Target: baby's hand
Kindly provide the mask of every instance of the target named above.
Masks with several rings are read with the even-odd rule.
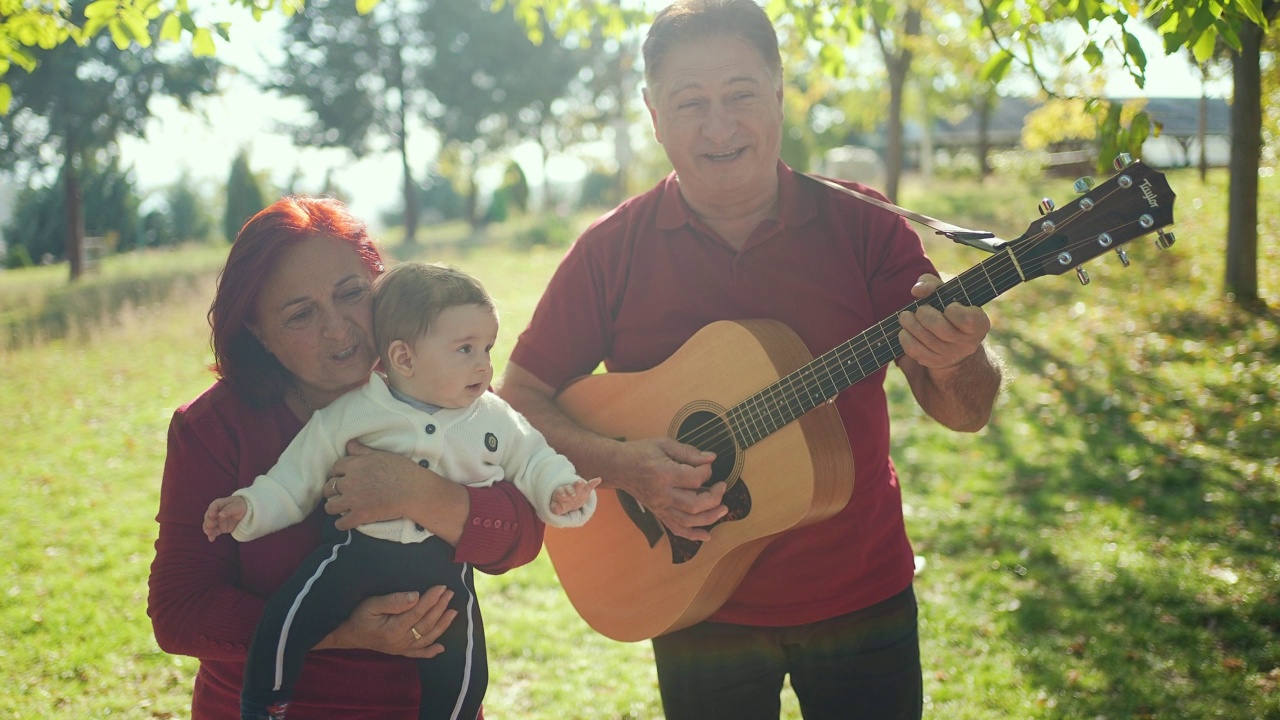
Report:
[[[555,489],[551,498],[550,508],[553,514],[564,515],[581,508],[585,505],[592,492],[601,482],[601,478],[597,477],[591,480],[578,479],[573,483],[560,486]]]
[[[203,530],[211,542],[221,534],[232,532],[244,517],[247,511],[247,502],[240,496],[231,496],[213,500],[206,512],[203,524]]]

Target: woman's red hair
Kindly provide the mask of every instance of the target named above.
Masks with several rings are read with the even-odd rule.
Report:
[[[383,271],[382,260],[369,235],[365,224],[353,215],[345,204],[335,199],[297,196],[287,196],[253,216],[241,229],[232,245],[226,262],[219,275],[214,300],[208,313],[214,362],[211,368],[217,377],[230,385],[254,406],[261,407],[280,400],[291,379],[287,370],[267,351],[250,331],[259,296],[285,252],[299,241],[315,237],[326,237],[348,242],[374,278]]]

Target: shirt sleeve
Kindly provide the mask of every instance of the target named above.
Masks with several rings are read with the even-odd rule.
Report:
[[[229,495],[237,488],[236,473],[225,453],[216,452],[205,437],[183,418],[181,411],[173,418],[169,430],[158,517],[159,533],[149,580],[148,611],[159,647],[169,653],[221,660],[243,660],[265,603],[263,599],[239,587],[239,556],[235,541],[228,536],[209,543],[201,527],[205,509],[213,499]]]
[[[465,486],[470,498],[470,513],[454,553],[454,562],[467,562],[484,572],[497,575],[535,560],[542,547],[544,526],[537,517],[531,504],[511,482],[501,481],[487,487]]]
[[[609,237],[614,232],[613,221],[607,218],[588,229],[574,244],[557,269],[540,299],[528,327],[521,333],[510,360],[557,390],[571,380],[592,373],[612,348],[614,314],[620,278],[625,278],[625,264],[611,257],[620,243]]]

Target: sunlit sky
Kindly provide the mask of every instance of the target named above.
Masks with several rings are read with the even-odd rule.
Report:
[[[276,123],[302,117],[304,110],[300,101],[287,100],[256,90],[246,75],[260,74],[279,46],[280,17],[269,16],[257,24],[246,16],[232,19],[231,42],[218,41],[218,58],[246,74],[228,74],[223,95],[200,100],[196,113],[186,112],[167,99],[153,100],[154,116],[144,139],[126,138],[121,142],[125,161],[133,166],[140,190],[145,193],[174,182],[184,170],[210,194],[219,190],[226,179],[232,159],[241,147],[249,148],[251,168],[268,175],[279,188],[297,174],[299,191],[318,192],[323,186],[325,175],[331,171],[334,182],[348,195],[354,211],[378,229],[381,215],[399,204],[401,176],[399,158],[392,152],[356,159],[343,149],[296,148],[287,135],[275,131]],[[1200,97],[1201,81],[1184,56],[1164,56],[1154,35],[1141,38],[1148,53],[1147,86],[1140,90],[1126,74],[1117,72],[1107,85],[1110,96]],[[435,140],[424,132],[411,137],[410,157],[419,177],[436,152]],[[533,185],[541,185],[539,155],[534,148],[523,148],[514,153]],[[567,178],[582,174],[585,165],[571,157],[553,158],[547,171]],[[1226,97],[1230,84],[1223,80],[1210,87],[1210,96]]]

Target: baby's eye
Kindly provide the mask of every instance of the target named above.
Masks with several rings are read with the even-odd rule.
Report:
[[[468,344],[469,345],[463,345],[458,348],[458,352],[465,354],[470,354],[472,351],[472,346]]]

